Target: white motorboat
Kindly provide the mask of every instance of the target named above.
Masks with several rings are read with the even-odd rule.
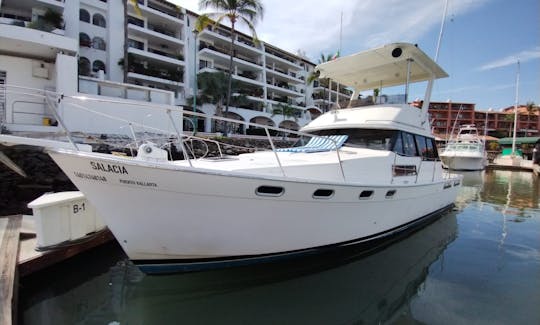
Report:
[[[361,90],[404,84],[429,80],[425,103],[422,110],[404,103],[353,107],[331,111],[311,122],[300,131],[282,130],[288,133],[307,137],[314,136],[305,146],[276,150],[269,135],[272,150],[219,158],[204,158],[169,161],[165,151],[152,143],[145,143],[140,146],[136,158],[61,148],[48,149],[48,153],[98,211],[131,260],[147,273],[165,273],[241,264],[314,253],[357,244],[365,245],[388,240],[425,224],[452,206],[461,183],[461,176],[443,173],[427,115],[430,90],[433,80],[448,75],[414,44],[395,43],[322,64],[317,67],[321,77],[327,77],[354,89],[355,99]],[[64,96],[57,99],[67,105],[77,99]],[[188,150],[183,141],[178,141],[186,154]],[[203,115],[184,111],[183,114]],[[268,131],[271,127],[258,125]]]
[[[469,171],[476,171],[485,169],[487,162],[487,155],[485,149],[485,142],[478,134],[477,128],[472,124],[470,125],[464,125],[460,127],[457,137],[449,142],[440,155],[444,167],[452,170]]]

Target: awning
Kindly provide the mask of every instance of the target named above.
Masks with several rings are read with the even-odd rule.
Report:
[[[540,137],[517,137],[516,140],[516,144],[533,144],[537,143],[540,139]],[[512,145],[513,141],[513,137],[507,137],[505,138],[499,139],[499,144],[502,145]]]

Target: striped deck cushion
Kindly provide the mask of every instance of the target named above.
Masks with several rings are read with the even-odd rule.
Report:
[[[347,139],[349,135],[333,135],[326,137],[321,137],[317,136],[311,138],[305,146],[297,147],[286,148],[276,149],[276,151],[281,152],[304,152],[308,153],[315,152],[320,152],[334,150],[341,147]]]

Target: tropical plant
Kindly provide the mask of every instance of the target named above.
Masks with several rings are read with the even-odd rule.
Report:
[[[48,8],[43,17],[43,19],[46,23],[50,24],[55,28],[62,28],[63,20],[62,14],[58,12],[54,11]]]
[[[131,64],[130,59],[128,56],[128,50],[129,46],[128,39],[128,2],[130,2],[134,7],[136,14],[141,18],[142,14],[137,0],[123,0],[124,9],[124,13],[123,11],[124,17],[124,55],[122,63],[124,67],[123,72],[123,82],[127,84],[128,69],[124,68],[127,67]]]
[[[321,52],[319,60],[318,58],[318,64],[322,64],[323,63],[328,62],[334,59],[334,56],[331,54],[326,54],[322,53]],[[320,85],[328,89],[329,98],[331,99],[331,80],[328,78],[324,78],[320,80]],[[320,70],[319,72],[318,70],[313,72],[308,76],[307,81],[307,85],[311,84],[314,80],[319,79],[320,75]],[[324,95],[327,91],[323,91],[323,98],[324,100]]]
[[[29,28],[36,29],[48,32],[50,32],[56,29],[62,28],[63,20],[62,14],[48,8],[44,15],[37,20],[31,22],[28,26]]]
[[[203,72],[198,75],[197,82],[199,91],[196,99],[197,103],[203,104],[208,103],[216,106],[216,116],[223,116],[223,105],[228,93],[227,75],[222,72]],[[240,105],[248,100],[245,95],[240,95],[238,96],[234,96],[234,104]],[[239,88],[239,82],[233,80],[231,84],[231,89],[234,91]],[[217,124],[223,133],[226,129],[226,125],[222,125],[221,120]],[[187,100],[189,105],[193,105],[194,98],[192,97]],[[225,117],[227,116],[227,112],[225,112]]]
[[[284,119],[288,117],[292,117],[296,122],[298,119],[297,114],[299,110],[287,104],[278,103],[276,108],[273,109],[272,113],[272,117],[279,114],[283,115]]]
[[[526,103],[527,115],[527,128],[529,127],[530,123],[530,117],[531,115],[535,115],[538,111],[539,109],[538,105],[537,107],[533,101],[530,101]]]
[[[504,121],[511,122],[509,123],[510,127],[508,132],[508,136],[511,137],[513,132],[512,131],[515,117],[514,116],[515,113],[511,113],[513,114],[505,114],[503,118]]]
[[[247,25],[252,34],[254,43],[258,43],[256,32],[254,27],[260,17],[262,20],[264,13],[264,9],[261,0],[199,0],[199,8],[202,10],[209,8],[217,10],[216,12],[205,14],[203,19],[211,18],[215,21],[214,26],[220,24],[223,20],[227,19],[231,25],[230,59],[229,62],[228,91],[227,89],[225,112],[227,113],[229,108],[232,91],[232,79],[234,48],[234,44],[236,36],[236,32],[235,28],[237,23],[243,23]]]

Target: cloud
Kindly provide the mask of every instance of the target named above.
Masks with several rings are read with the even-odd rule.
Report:
[[[540,45],[530,50],[525,50],[505,57],[485,64],[476,69],[482,71],[490,70],[507,66],[516,64],[518,60],[522,63],[528,61],[540,58]]]
[[[342,54],[348,54],[390,42],[401,41],[417,43],[421,37],[434,28],[438,28],[443,14],[444,1],[422,0],[409,1],[395,0],[369,0],[357,1],[335,0],[331,1],[321,0],[262,0],[265,7],[265,15],[262,21],[256,26],[257,34],[261,40],[294,53],[300,50],[305,51],[309,57],[313,59],[319,57],[320,53],[334,53],[340,48],[340,27],[341,13],[343,13]],[[448,10],[448,15],[460,15],[480,7],[491,0],[452,0]],[[198,0],[169,0],[189,10],[198,12]]]

